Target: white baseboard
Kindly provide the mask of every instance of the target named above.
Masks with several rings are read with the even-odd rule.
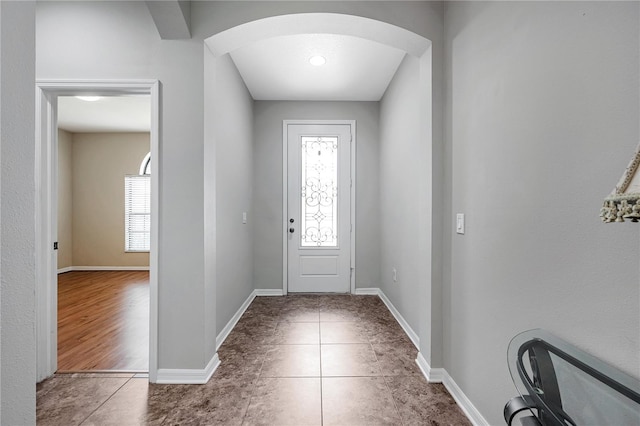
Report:
[[[255,289],[254,292],[255,296],[261,297],[264,296],[283,296],[284,294],[282,289]]]
[[[355,294],[358,295],[379,295],[380,293],[380,289],[378,288],[356,288],[355,290]]]
[[[431,383],[443,383],[458,405],[469,420],[476,426],[489,426],[489,424],[451,377],[444,368],[431,368],[423,355],[419,352],[417,357],[416,362],[427,381]],[[378,295],[401,326],[407,335],[419,350],[419,337],[413,330],[380,288],[356,288],[356,295]]]
[[[282,296],[282,290],[274,289],[266,289],[261,288],[253,290],[244,302],[218,335],[216,338],[216,351],[220,348],[238,322],[251,303],[256,297],[271,296]]]
[[[442,383],[446,388],[465,415],[474,426],[490,426],[489,424],[444,368],[431,368],[421,352],[417,355],[416,362],[427,381],[431,383]]]
[[[229,335],[244,313],[256,296],[257,290],[254,290],[243,303],[238,310],[229,321],[216,338],[216,351],[217,351]]]
[[[220,364],[220,360],[216,352],[204,369],[158,369],[156,383],[161,384],[206,384]]]
[[[377,295],[383,302],[387,307],[402,328],[418,350],[420,349],[419,344],[419,337],[400,313],[380,288],[356,288],[355,295]]]
[[[490,426],[489,422],[486,420],[460,388],[446,370],[442,369],[443,373],[443,378],[442,382],[454,399],[464,413],[474,426]]]
[[[149,271],[151,267],[147,266],[71,266],[63,268],[57,270],[58,274],[74,271]]]
[[[216,338],[216,351],[222,345],[240,319],[255,297],[283,296],[283,291],[280,289],[255,289],[243,303]]]

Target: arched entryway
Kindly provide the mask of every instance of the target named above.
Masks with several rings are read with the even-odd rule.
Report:
[[[432,49],[431,41],[415,33],[391,24],[359,16],[330,13],[304,13],[269,17],[242,24],[206,38],[205,61],[205,117],[213,117],[213,105],[215,101],[215,86],[213,82],[217,61],[237,49],[268,38],[306,34],[331,34],[358,37],[397,48],[412,56],[419,64],[419,76],[415,86],[420,94],[419,113],[421,119],[415,132],[419,135],[419,148],[415,155],[424,166],[415,171],[419,187],[417,194],[415,233],[419,255],[424,261],[417,265],[419,280],[419,294],[411,295],[420,300],[419,325],[414,342],[420,349],[423,369],[428,376],[434,346],[442,346],[438,340],[442,333],[434,328],[442,327],[440,321],[432,321],[433,314],[432,309],[440,301],[433,297],[432,278],[433,274],[432,261],[434,257],[432,239],[434,224],[433,210],[434,178],[432,165],[434,160],[433,146],[434,132],[433,128]],[[205,123],[205,206],[210,206],[209,212],[205,212],[205,270],[212,275],[204,280],[215,287],[216,253],[216,210],[215,187],[216,177],[213,169],[216,159],[216,127],[213,119]]]

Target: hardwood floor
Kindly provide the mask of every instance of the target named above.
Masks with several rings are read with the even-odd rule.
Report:
[[[58,372],[99,371],[148,371],[149,325],[149,273],[145,271],[84,271],[82,272],[69,272],[58,275]]]

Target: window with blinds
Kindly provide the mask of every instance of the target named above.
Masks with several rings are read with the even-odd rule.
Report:
[[[150,251],[150,175],[129,175],[125,177],[125,251],[130,252],[145,252]]]

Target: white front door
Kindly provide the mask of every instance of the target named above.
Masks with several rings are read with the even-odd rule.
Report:
[[[346,293],[350,292],[351,260],[351,149],[352,133],[350,124],[290,124],[286,124],[288,168],[287,172],[288,202],[286,215],[288,292],[333,292]]]

